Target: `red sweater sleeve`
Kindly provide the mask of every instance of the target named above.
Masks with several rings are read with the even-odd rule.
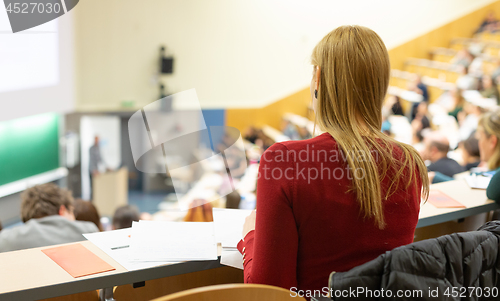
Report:
[[[297,264],[298,234],[294,216],[292,203],[294,192],[294,171],[293,162],[287,161],[287,149],[284,145],[276,143],[263,154],[259,169],[259,175],[257,184],[256,229],[248,233],[244,240],[238,244],[238,248],[244,255],[244,277],[245,283],[255,283],[272,285],[289,289],[297,286]]]

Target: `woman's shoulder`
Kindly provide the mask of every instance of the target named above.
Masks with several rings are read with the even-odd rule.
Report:
[[[336,142],[334,138],[328,133],[325,133],[309,139],[301,140],[292,140],[274,143],[268,150],[293,150],[297,151],[304,150],[312,150],[312,147],[316,148],[327,147],[331,148],[336,146]]]
[[[329,151],[334,150],[338,150],[338,144],[334,138],[328,133],[324,133],[313,138],[302,140],[293,140],[275,143],[265,151],[268,152],[281,152],[285,151],[306,152],[312,152],[320,150],[325,150]],[[381,147],[385,149],[389,148],[392,149],[392,156],[396,159],[400,159],[403,154],[402,146],[394,141],[386,140],[379,138],[375,138],[375,140],[379,145]],[[372,146],[373,151],[376,152],[378,148]]]

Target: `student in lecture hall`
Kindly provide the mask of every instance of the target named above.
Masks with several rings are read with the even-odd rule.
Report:
[[[477,140],[479,151],[480,161],[487,163],[488,172],[495,172],[486,190],[486,194],[488,198],[496,202],[500,203],[500,173],[497,172],[500,170],[500,143],[497,142],[500,140],[500,109],[493,111],[484,113],[481,117],[476,131],[474,135]],[[454,179],[452,177],[448,177],[438,172],[429,175],[431,182],[435,183],[450,181]],[[470,137],[466,142],[474,137]]]
[[[457,162],[453,159],[448,157],[448,153],[450,150],[450,144],[448,138],[443,133],[436,131],[427,134],[424,139],[424,148],[421,154],[423,159],[432,162],[427,168],[429,172],[438,172],[448,177],[452,177],[456,174],[464,171],[464,167]]]
[[[81,199],[75,199],[74,206],[74,211],[75,219],[81,221],[86,221],[94,223],[98,227],[99,231],[104,231],[103,227],[100,220],[100,216],[97,209],[92,202]]]
[[[140,219],[140,213],[137,207],[132,205],[125,205],[116,209],[112,219],[112,229],[115,230],[121,229],[128,228],[132,227],[132,224],[135,220],[137,223]]]
[[[500,171],[499,173],[500,167],[500,109],[483,114],[480,120],[476,133],[476,137],[478,140],[481,160],[487,162],[488,168],[491,171],[496,171],[489,183],[486,192],[488,199],[494,200],[495,202],[500,203]]]
[[[328,275],[334,271],[345,271],[371,260],[395,247],[412,243],[420,209],[421,193],[426,200],[429,188],[426,166],[414,147],[399,142],[381,132],[382,108],[389,82],[390,68],[388,52],[381,38],[372,30],[359,26],[342,26],[327,34],[314,49],[312,55],[313,73],[310,87],[316,121],[324,133],[312,139],[275,143],[262,155],[258,177],[256,210],[245,221],[242,239],[237,246],[244,258],[244,279],[246,283],[258,283],[279,286],[287,289],[318,290],[328,286]]]
[[[22,195],[21,214],[24,224],[10,229],[5,229],[0,232],[0,252],[4,252],[74,242],[85,240],[82,234],[95,232],[99,231],[96,225],[90,222],[76,221],[73,211],[74,205],[74,201],[70,191],[63,189],[52,183],[48,183],[28,188]]]

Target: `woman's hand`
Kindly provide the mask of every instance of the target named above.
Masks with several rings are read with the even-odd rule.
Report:
[[[255,230],[256,212],[254,209],[250,215],[246,217],[243,227],[242,237],[244,238],[250,231]]]

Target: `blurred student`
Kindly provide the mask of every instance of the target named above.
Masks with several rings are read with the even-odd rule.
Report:
[[[298,140],[299,138],[299,134],[296,127],[292,124],[289,120],[283,119],[281,125],[281,130],[283,134],[284,135],[288,137],[292,140]]]
[[[466,68],[468,68],[472,61],[470,55],[469,57],[467,49],[462,49],[458,51],[456,55],[450,62],[451,64],[459,66],[463,66]]]
[[[448,109],[448,115],[453,116],[457,121],[458,123],[458,115],[463,109],[465,104],[465,100],[460,89],[454,89],[450,91],[451,99],[451,105]]]
[[[213,213],[212,211],[213,207],[211,203],[203,199],[195,199],[190,205],[187,213],[183,220],[183,221],[188,222],[209,222],[213,221]]]
[[[226,205],[225,207],[229,209],[239,209],[240,201],[241,203],[241,198],[240,194],[236,191],[233,191],[227,195],[226,198]]]
[[[498,28],[498,20],[496,19],[494,11],[489,11],[486,17],[479,27],[476,31],[476,33],[480,33],[485,31],[489,31],[492,32],[497,30]]]
[[[468,68],[460,64],[458,68],[460,76],[458,78],[456,82],[456,85],[459,89],[464,90],[474,90],[478,89],[478,79],[468,73]]]
[[[423,96],[423,102],[428,103],[430,98],[428,88],[422,81],[422,80],[421,76],[417,74],[418,75],[415,75],[412,81],[409,85],[408,90],[411,91],[415,92]],[[414,103],[412,107],[411,115],[411,119],[412,121],[415,117],[417,113],[417,108],[419,105],[419,103]]]
[[[298,131],[300,139],[300,140],[304,140],[312,138],[312,136],[307,127],[303,126],[299,127],[298,126]]]
[[[238,248],[243,255],[244,279],[245,283],[257,283],[301,290],[320,290],[327,285],[329,274],[333,271],[345,271],[371,260],[391,249],[412,242],[418,219],[422,190],[424,199],[428,196],[428,181],[426,168],[423,161],[413,147],[395,140],[381,132],[383,102],[389,85],[390,67],[388,52],[380,37],[370,29],[359,26],[342,26],[332,31],[323,38],[314,49],[312,54],[313,72],[310,87],[314,110],[319,127],[324,133],[312,139],[307,140],[276,143],[262,155],[257,186],[257,208],[245,221],[242,240],[238,243]],[[332,152],[338,154],[337,160],[331,157]],[[318,151],[330,154],[317,156]]]
[[[245,139],[253,144],[255,144],[255,142],[258,138],[258,132],[256,128],[252,126],[248,127],[245,132],[244,139]]]
[[[444,135],[438,132],[430,132],[424,139],[424,149],[422,153],[423,160],[428,160],[432,163],[427,167],[428,171],[435,172],[439,172],[449,177],[453,177],[456,174],[464,171],[464,168],[458,163],[454,160],[448,157],[447,155],[450,149],[448,138]]]
[[[481,115],[487,110],[475,104],[469,102],[465,102],[463,110],[457,115],[459,122],[459,136],[460,140],[465,140],[469,138],[474,131],[476,131]]]
[[[500,58],[494,58],[494,64],[495,68],[492,72],[491,77],[495,80],[497,85],[499,84],[498,80],[497,79],[500,75]]]
[[[473,55],[469,52],[467,52],[472,61],[468,68],[468,70],[469,74],[476,77],[480,77],[483,76],[483,56],[481,55],[475,56]]]
[[[137,207],[130,205],[126,205],[118,208],[116,210],[113,217],[112,222],[112,229],[115,230],[127,228],[132,227],[132,222],[135,221],[139,221],[140,215],[140,213]]]
[[[74,211],[75,219],[81,221],[86,221],[94,223],[97,227],[98,227],[99,231],[103,231],[103,228],[101,224],[100,217],[100,216],[97,209],[90,201],[86,201],[81,199],[76,199],[75,202],[74,207]]]
[[[52,183],[38,185],[27,189],[22,195],[21,214],[24,224],[20,226],[10,229],[6,229],[0,232],[0,252],[4,252],[74,242],[85,240],[82,234],[86,233],[99,232],[97,226],[90,222],[76,221],[73,211],[74,207],[74,201],[70,191],[63,189]]]
[[[423,141],[423,133],[426,129],[430,129],[431,124],[428,115],[428,107],[427,102],[421,102],[417,104],[415,116],[411,123],[413,137],[413,141],[416,143]]]
[[[481,160],[487,162],[488,169],[491,171],[496,171],[489,183],[486,192],[488,199],[494,200],[495,202],[500,203],[500,142],[500,110],[485,113],[480,120],[476,135],[479,147]]]
[[[482,88],[481,95],[486,98],[492,98],[496,100],[497,104],[499,104],[500,96],[498,90],[498,89],[492,78],[488,75],[484,75],[482,78]]]
[[[382,111],[383,115],[387,117],[394,115],[404,116],[404,112],[402,107],[401,102],[399,97],[394,95],[390,95],[387,99],[383,106]]]
[[[481,162],[480,154],[478,141],[473,133],[467,140],[461,142],[459,146],[461,148],[464,170],[468,171],[473,168],[478,167]]]
[[[392,100],[393,98],[393,103],[391,107],[391,112],[393,115],[397,115],[404,116],[404,112],[402,106],[399,96],[391,96]]]
[[[93,195],[94,186],[93,185],[93,179],[100,173],[99,168],[103,161],[102,159],[100,146],[99,144],[100,140],[99,136],[96,135],[94,138],[94,144],[90,147],[89,152],[89,168],[90,186],[91,190],[89,191],[91,192],[90,199],[92,199]]]

